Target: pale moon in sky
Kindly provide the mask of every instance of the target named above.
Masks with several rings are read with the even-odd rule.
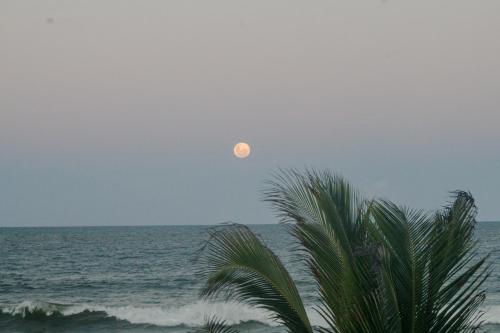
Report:
[[[240,142],[235,145],[233,151],[234,151],[234,155],[239,158],[247,158],[249,155],[251,151],[250,145],[244,142]]]

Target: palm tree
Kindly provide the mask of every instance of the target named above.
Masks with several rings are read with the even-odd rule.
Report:
[[[301,173],[294,171],[283,171],[276,174],[263,198],[272,204],[284,222],[289,222],[289,231],[300,246],[300,252],[316,285],[320,302],[316,309],[326,322],[328,327],[312,327],[296,285],[281,261],[247,226],[235,225],[213,230],[207,246],[203,274],[206,279],[201,295],[207,299],[221,296],[267,310],[272,318],[284,325],[288,332],[301,333],[317,331],[325,333],[394,332],[436,333],[473,332],[479,330],[481,313],[479,309],[486,295],[481,286],[491,271],[486,258],[478,258],[473,232],[476,222],[477,210],[471,195],[465,192],[454,192],[452,202],[445,208],[433,214],[398,206],[388,201],[363,199],[344,179],[329,172],[308,171]],[[208,332],[216,333],[217,329]]]

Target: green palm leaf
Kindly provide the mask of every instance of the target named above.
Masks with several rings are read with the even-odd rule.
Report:
[[[430,214],[398,206],[388,201],[364,201],[352,186],[342,178],[328,172],[307,171],[303,174],[293,170],[279,172],[264,193],[264,199],[272,204],[284,222],[293,222],[289,230],[300,246],[298,254],[304,259],[316,284],[320,301],[317,310],[329,327],[315,328],[317,332],[328,333],[443,333],[476,332],[480,326],[480,307],[486,296],[482,286],[492,271],[486,257],[478,258],[474,231],[477,211],[472,196],[465,192],[456,192],[452,203],[440,212]],[[207,281],[201,295],[208,297],[221,295],[268,310],[272,317],[286,326],[289,332],[313,332],[295,284],[279,259],[245,226],[232,226],[213,232],[207,251],[205,276]]]
[[[302,174],[295,171],[277,173],[274,181],[270,182],[271,188],[265,192],[265,199],[274,205],[283,220],[296,222],[291,231],[302,246],[306,261],[317,283],[322,305],[318,310],[329,325],[332,332],[386,332],[387,321],[382,313],[368,310],[378,306],[377,286],[376,282],[380,273],[377,268],[378,249],[368,240],[369,212],[369,203],[362,200],[354,189],[342,178],[327,172],[318,172],[313,170]]]
[[[207,318],[204,325],[195,332],[200,333],[238,333],[238,331],[232,328],[227,325],[226,321],[220,319],[215,317],[210,317],[212,318]]]
[[[278,257],[260,241],[249,228],[239,225],[235,225],[219,230],[213,231],[207,248],[206,267],[203,273],[207,280],[202,292],[203,297],[214,297],[222,293],[228,298],[253,305],[267,310],[272,317],[287,327],[289,332],[313,332],[310,324],[305,309],[294,282]]]
[[[484,298],[484,292],[480,287],[489,274],[489,266],[484,258],[476,259],[473,233],[476,211],[472,197],[464,192],[458,192],[453,203],[443,211],[432,216],[400,207],[386,201],[377,202],[373,210],[376,228],[373,229],[374,238],[383,243],[388,254],[383,258],[384,277],[384,288],[388,296],[393,294],[393,301],[397,302],[397,318],[402,332],[472,332],[478,327],[478,308]]]

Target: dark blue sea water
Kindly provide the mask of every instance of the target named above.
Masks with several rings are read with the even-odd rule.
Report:
[[[242,305],[223,303],[206,303],[199,300],[198,294],[201,283],[196,274],[199,266],[196,253],[206,240],[208,227],[194,226],[153,226],[145,227],[22,228],[0,228],[0,332],[13,332],[191,332],[202,323],[205,316],[215,313],[232,324],[238,325],[242,332],[282,332],[281,328],[268,320],[265,313]],[[480,223],[477,232],[482,253],[491,252],[494,265],[494,273],[487,285],[488,291],[485,320],[491,332],[500,332],[500,223]],[[290,250],[294,244],[282,225],[265,225],[252,227],[282,258],[296,280],[310,310],[311,319],[314,323],[321,324],[321,319],[312,309],[314,298],[314,289],[309,278]]]

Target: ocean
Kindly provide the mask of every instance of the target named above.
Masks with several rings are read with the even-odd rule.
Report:
[[[75,333],[82,332],[174,332],[178,333],[193,332],[203,321],[206,316],[216,314],[239,328],[241,332],[283,332],[283,328],[268,320],[265,312],[239,304],[219,302],[206,303],[197,296],[203,282],[197,274],[200,264],[198,251],[206,241],[208,226],[145,226],[136,227],[0,228],[0,332],[18,333],[35,332]],[[306,302],[312,323],[321,325],[322,321],[313,308],[316,301],[313,283],[295,254],[290,251],[294,246],[293,240],[282,225],[251,226],[282,259],[294,278]],[[484,319],[490,332],[500,332],[500,223],[479,223],[477,230],[481,254],[491,252],[495,271],[487,283],[488,297],[486,301]]]

